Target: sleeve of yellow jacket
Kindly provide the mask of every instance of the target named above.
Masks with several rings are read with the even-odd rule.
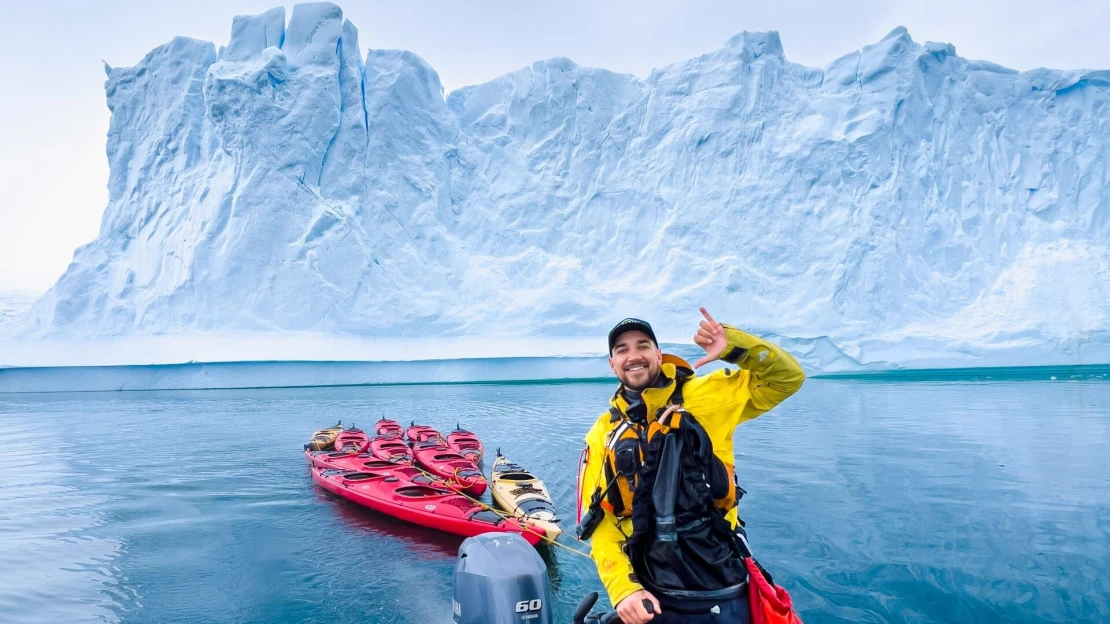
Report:
[[[618,519],[608,512],[604,512],[604,517],[590,539],[592,557],[598,570],[598,574],[614,606],[626,597],[643,588],[630,579],[633,572],[631,563],[622,549],[626,540],[625,536],[618,528]],[[605,485],[601,483],[603,471],[604,433],[600,427],[595,425],[586,436],[587,458],[583,471],[581,494],[582,498],[581,503],[584,514],[596,488]],[[627,531],[631,531],[631,523],[626,521]],[[605,413],[602,418],[607,419],[609,415]]]
[[[768,341],[728,325],[722,325],[726,331],[727,345],[720,359],[738,366],[749,374],[736,376],[736,383],[746,384],[751,399],[744,406],[737,422],[743,422],[754,418],[770,410],[800,389],[805,379],[804,371],[794,357],[780,347]]]

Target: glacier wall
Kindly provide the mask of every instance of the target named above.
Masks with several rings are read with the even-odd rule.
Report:
[[[959,57],[951,45],[914,42],[903,28],[820,69],[788,62],[776,33],[740,33],[718,50],[638,78],[551,59],[445,97],[436,72],[411,52],[372,50],[362,59],[356,29],[335,5],[320,3],[235,20],[226,48],[178,37],[130,68],[108,68],[110,197],[98,239],[76,251],[73,263],[33,310],[22,337],[173,335],[200,332],[306,332],[366,336],[597,336],[626,314],[647,317],[666,338],[682,339],[692,333],[700,304],[727,322],[783,338],[817,368],[924,362],[1020,364],[1110,362],[1110,71],[1017,71]]]

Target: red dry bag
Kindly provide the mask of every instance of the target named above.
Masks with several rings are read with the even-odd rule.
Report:
[[[786,590],[768,581],[763,572],[753,558],[747,557],[745,561],[749,574],[749,603],[751,624],[802,624],[801,620],[793,610],[791,598]]]

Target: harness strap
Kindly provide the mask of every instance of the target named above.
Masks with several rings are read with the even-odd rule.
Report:
[[[683,386],[690,377],[684,374],[683,374],[681,370],[676,370],[675,383],[675,388],[670,397],[669,403],[680,405],[683,403]]]
[[[601,506],[618,517],[630,514],[632,495],[639,481],[638,474],[647,442],[658,433],[666,434],[680,427],[682,423],[683,386],[692,375],[682,369],[677,369],[674,380],[674,387],[664,407],[660,408],[653,422],[647,423],[645,406],[641,399],[628,406],[628,415],[612,404],[609,409],[610,421],[616,425],[609,433],[605,443],[605,456],[599,480],[603,479],[609,484],[602,490],[604,497]],[[636,450],[629,449],[628,445],[634,445]],[[628,453],[635,454],[635,459],[631,458]],[[618,444],[622,447],[618,454]],[[615,397],[621,394],[619,389]]]

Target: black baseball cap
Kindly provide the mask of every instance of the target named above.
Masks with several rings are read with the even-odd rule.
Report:
[[[619,336],[628,331],[640,331],[648,335],[658,348],[658,341],[649,323],[640,319],[632,318],[626,318],[615,325],[610,331],[608,335],[608,344],[610,353],[612,352],[615,342]]]

